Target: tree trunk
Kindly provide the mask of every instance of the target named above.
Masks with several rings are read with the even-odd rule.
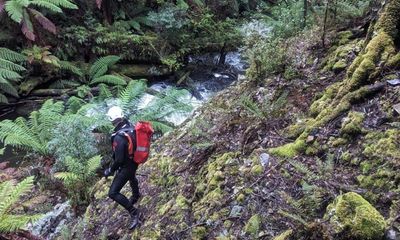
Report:
[[[308,0],[303,0],[303,19],[302,28],[304,29],[306,27],[307,23],[307,18],[308,4]]]
[[[330,3],[331,0],[327,0],[325,8],[324,19],[323,27],[322,42],[322,46],[325,47],[325,42],[327,27],[327,23],[328,15],[329,11]]]

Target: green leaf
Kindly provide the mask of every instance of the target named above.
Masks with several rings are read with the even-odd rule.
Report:
[[[35,0],[30,3],[33,5],[35,5],[49,10],[57,13],[61,13],[63,12],[61,8],[54,4],[48,1],[42,0]]]
[[[3,68],[11,71],[15,71],[17,72],[21,71],[25,71],[26,69],[20,65],[14,63],[8,60],[4,59],[1,59],[0,57],[0,68]]]
[[[24,6],[17,1],[11,0],[9,1],[7,1],[5,5],[5,9],[8,14],[12,20],[20,24],[23,17],[23,11],[25,6]]]
[[[98,84],[100,83],[104,83],[112,85],[126,85],[126,81],[122,78],[114,75],[106,75],[93,79],[90,83],[90,85]]]
[[[112,55],[104,57],[103,57],[97,60],[91,67],[89,73],[91,79],[99,77],[105,73],[106,73],[107,69],[116,63],[120,60],[120,57],[119,56]],[[103,70],[106,69],[106,71]]]

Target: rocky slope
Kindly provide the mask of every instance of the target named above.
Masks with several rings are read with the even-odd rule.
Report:
[[[357,39],[351,31],[339,33],[333,40],[331,49],[324,53],[308,49],[310,63],[304,66],[303,77],[289,82],[279,76],[272,77],[262,82],[242,81],[222,92],[195,112],[194,116],[178,129],[159,140],[154,146],[152,160],[140,167],[138,174],[143,196],[139,204],[142,225],[134,231],[127,231],[128,215],[106,196],[111,181],[103,179],[96,184],[93,191],[93,200],[82,217],[69,224],[69,235],[81,239],[287,239],[395,239],[399,236],[400,192],[400,131],[399,116],[400,86],[393,81],[386,81],[400,78],[399,24],[400,0],[387,1],[386,7],[381,11],[376,24],[372,24],[366,36]]]

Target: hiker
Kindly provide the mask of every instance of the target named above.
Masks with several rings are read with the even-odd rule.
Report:
[[[134,229],[139,223],[138,210],[133,206],[138,200],[140,196],[138,182],[136,178],[136,172],[138,165],[129,154],[128,145],[136,142],[135,130],[131,123],[126,119],[124,118],[122,108],[114,106],[110,108],[107,114],[109,119],[115,127],[114,131],[111,136],[112,147],[113,151],[113,161],[110,167],[105,170],[104,173],[105,177],[111,176],[116,172],[114,179],[108,193],[109,197],[122,206],[128,211],[131,217],[131,221],[129,227],[130,230]],[[132,196],[129,201],[127,197],[120,193],[121,190],[128,181],[129,181],[132,191]],[[126,136],[128,132],[132,138],[132,142],[130,142]],[[132,144],[135,149],[137,144]],[[127,131],[125,130],[130,130],[131,132]]]

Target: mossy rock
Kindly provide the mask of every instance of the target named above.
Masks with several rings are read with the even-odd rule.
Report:
[[[346,118],[343,119],[341,130],[341,134],[344,135],[348,135],[353,136],[360,133],[362,130],[362,124],[364,120],[365,117],[363,113],[351,111]]]
[[[336,73],[342,72],[342,71],[346,69],[347,65],[347,64],[346,60],[342,59],[341,59],[332,66],[332,70]]]
[[[287,230],[279,235],[273,238],[273,240],[288,240],[291,236],[293,234],[293,230],[292,229],[288,229],[290,230]]]
[[[192,232],[192,239],[197,240],[207,239],[206,238],[207,234],[207,230],[206,228],[202,226],[197,226],[199,227],[195,227]]]
[[[328,206],[326,214],[324,218],[329,220],[332,227],[335,233],[347,239],[363,239],[368,240],[377,239],[381,239],[385,233],[386,225],[385,219],[383,217],[371,204],[358,194],[353,192],[350,192],[339,196],[335,199],[333,203]]]
[[[254,237],[258,236],[259,230],[260,232],[261,222],[261,218],[259,214],[255,214],[249,219],[244,228],[244,231],[248,234]]]
[[[307,146],[304,140],[300,139],[299,139],[292,143],[286,144],[282,146],[270,149],[269,152],[270,153],[273,155],[288,158],[292,158],[301,153],[305,151]]]

